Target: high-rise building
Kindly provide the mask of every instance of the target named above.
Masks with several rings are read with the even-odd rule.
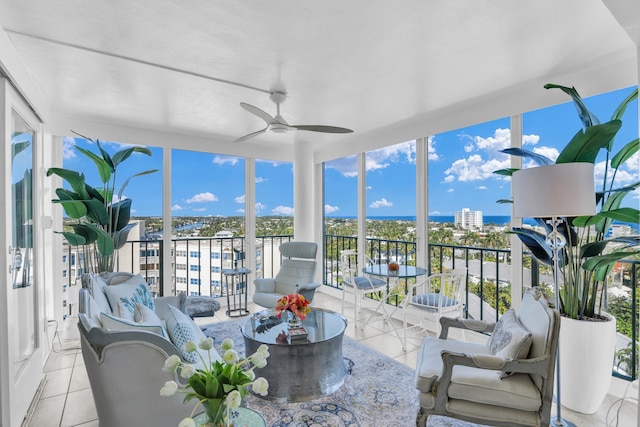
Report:
[[[462,211],[456,211],[454,220],[455,226],[465,229],[469,230],[478,229],[482,228],[483,224],[483,218],[482,211],[472,211],[468,208],[463,208]]]

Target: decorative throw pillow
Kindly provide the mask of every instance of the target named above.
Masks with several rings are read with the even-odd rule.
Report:
[[[104,313],[101,313],[100,316],[103,327],[109,330],[114,331],[134,330],[151,332],[166,338],[168,338],[161,321],[157,322],[157,323],[150,321],[144,323],[140,323],[130,320],[125,319]]]
[[[508,357],[514,359],[522,359],[527,357],[532,343],[532,336],[530,332],[521,325],[514,310],[510,309],[501,316],[495,327],[488,344],[491,353],[502,357]]]
[[[117,315],[121,314],[119,303],[122,302],[126,310],[128,310],[133,318],[136,303],[140,303],[148,307],[153,310],[154,306],[153,298],[145,281],[140,275],[136,275],[121,284],[108,286],[105,287],[105,293],[114,314]]]
[[[100,315],[103,311],[93,297],[89,297],[88,300],[89,300],[88,315],[89,319],[93,322],[95,326],[99,327],[102,326],[101,321]],[[103,298],[107,299],[106,298],[103,293]]]
[[[96,274],[92,274],[89,283],[89,291],[96,303],[100,309],[98,312],[111,312],[111,306],[109,302],[105,293],[105,289],[107,286],[107,284],[103,278]]]
[[[199,343],[205,336],[201,329],[195,324],[193,320],[174,306],[167,305],[165,313],[165,322],[167,331],[171,341],[177,348],[183,360],[192,363],[197,363],[199,360],[197,352],[189,353],[185,351],[184,346],[188,341],[192,341]]]

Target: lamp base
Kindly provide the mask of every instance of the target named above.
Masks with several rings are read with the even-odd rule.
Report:
[[[555,427],[576,427],[576,425],[560,417],[560,418],[556,416],[552,416],[550,420],[550,424],[548,425]]]

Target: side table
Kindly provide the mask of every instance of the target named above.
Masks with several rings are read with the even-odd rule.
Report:
[[[222,274],[224,275],[225,281],[227,304],[227,309],[226,314],[230,317],[237,317],[246,315],[250,313],[247,307],[247,275],[252,271],[246,268],[236,268],[232,269],[223,269]]]

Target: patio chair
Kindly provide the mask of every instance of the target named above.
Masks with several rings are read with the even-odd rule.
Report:
[[[559,311],[551,308],[539,288],[529,288],[525,294],[518,315],[512,309],[503,314],[497,323],[487,323],[475,320],[440,318],[442,330],[439,338],[425,336],[418,354],[415,377],[420,408],[416,424],[423,426],[430,414],[443,415],[476,423],[498,426],[549,426],[553,394],[554,376],[560,325]],[[449,328],[459,328],[479,332],[493,333],[488,343],[468,342],[448,339]]]
[[[407,294],[402,304],[403,316],[404,344],[406,349],[408,329],[417,329],[423,332],[430,330],[435,330],[437,336],[440,332],[440,324],[439,319],[444,316],[451,317],[462,317],[464,304],[462,296],[463,284],[466,278],[467,268],[461,267],[447,273],[434,274],[407,286]],[[410,326],[408,320],[412,322]]]
[[[373,277],[361,275],[362,267],[373,264],[372,260],[365,254],[358,253],[354,250],[344,250],[341,252],[340,267],[340,272],[342,280],[341,284],[343,289],[342,306],[341,312],[344,315],[345,302],[347,293],[354,295],[355,313],[355,321],[357,326],[362,300],[366,295],[375,292],[386,291],[387,283],[385,280]],[[361,325],[362,329],[368,322],[368,321]]]
[[[313,242],[285,242],[278,247],[283,260],[279,271],[274,278],[260,278],[254,280],[255,290],[252,298],[254,303],[266,308],[275,308],[277,302],[282,296],[294,293],[301,293],[307,300],[312,301],[316,290],[321,284],[315,282],[317,244]]]

